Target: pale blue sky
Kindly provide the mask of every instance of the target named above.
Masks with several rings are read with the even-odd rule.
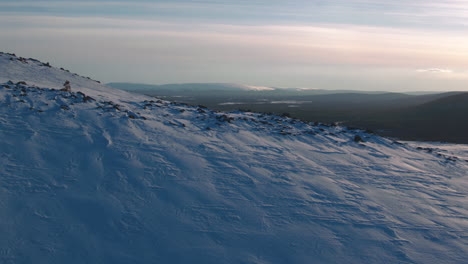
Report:
[[[37,58],[105,82],[124,81],[160,84],[192,82],[231,82],[263,86],[335,89],[391,90],[468,90],[468,0],[422,1],[345,0],[239,1],[61,1],[20,0],[9,1],[0,0],[0,50]]]

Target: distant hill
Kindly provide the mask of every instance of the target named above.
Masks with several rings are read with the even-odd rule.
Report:
[[[229,83],[194,83],[172,84],[152,85],[154,84],[124,83],[108,83],[107,85],[114,88],[148,94],[149,95],[160,95],[169,96],[173,95],[188,96],[193,96],[206,93],[221,92],[230,92],[238,96],[249,95],[253,94],[273,96],[316,95],[330,94],[351,93],[381,94],[386,92],[371,91],[369,92],[350,90],[328,90],[318,89],[296,88],[286,88],[268,87]]]
[[[468,143],[468,93],[458,93],[458,94],[446,96],[423,104],[375,115],[370,120],[375,124],[362,124],[382,129],[383,134],[412,140],[416,139],[418,140],[422,139],[430,141],[446,141],[464,143]]]
[[[228,83],[195,83],[173,84],[154,85],[148,84],[126,83],[108,83],[107,85],[111,87],[129,91],[150,92],[150,93],[156,91],[159,93],[163,92],[166,93],[171,94],[174,92],[210,92],[215,91],[219,92],[224,91],[224,92],[241,91],[272,91],[277,89],[271,87],[253,86],[247,85]]]

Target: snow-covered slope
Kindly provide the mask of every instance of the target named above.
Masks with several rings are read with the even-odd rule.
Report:
[[[203,108],[172,103],[108,88],[94,81],[36,62],[1,53],[0,60],[0,125],[0,263],[463,263],[468,256],[468,206],[467,161],[426,147],[421,148],[342,127],[304,123],[287,118],[245,112],[219,113]],[[72,93],[59,91],[65,79],[71,81]]]
[[[67,69],[53,67],[48,63],[44,63],[33,59],[29,59],[18,57],[14,54],[0,53],[0,83],[4,83],[8,81],[12,81],[15,83],[19,81],[27,81],[27,85],[31,85],[55,89],[61,89],[66,80],[70,81],[73,90],[83,92],[90,96],[95,96],[100,99],[102,94],[106,95],[101,99],[112,99],[117,101],[130,95],[128,93],[117,89],[112,89],[102,84],[98,81],[93,80],[88,77],[83,77],[74,73],[70,73]]]

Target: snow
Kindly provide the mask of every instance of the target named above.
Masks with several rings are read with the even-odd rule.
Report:
[[[468,219],[466,146],[451,145],[449,151],[435,143],[403,143],[343,127],[306,123],[288,118],[245,112],[216,112],[203,108],[174,103],[112,89],[93,81],[35,61],[21,62],[16,56],[0,53],[0,187],[0,263],[463,263],[468,255]],[[59,91],[66,79],[71,82],[72,93]],[[355,135],[361,136],[365,142],[354,142]]]
[[[275,88],[263,86],[246,85],[242,84],[226,83],[222,84],[222,85],[226,87],[237,88],[242,90],[255,91],[271,91],[275,90]]]

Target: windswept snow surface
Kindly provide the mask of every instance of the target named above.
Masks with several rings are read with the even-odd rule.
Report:
[[[0,263],[380,263],[466,263],[468,255],[468,222],[467,177],[468,163],[464,160],[425,146],[421,148],[337,126],[304,123],[288,118],[244,112],[220,113],[203,108],[177,104],[111,89],[91,80],[36,62],[0,53],[0,170]],[[69,79],[73,88],[71,93],[55,90]],[[365,142],[354,142],[358,134]]]

